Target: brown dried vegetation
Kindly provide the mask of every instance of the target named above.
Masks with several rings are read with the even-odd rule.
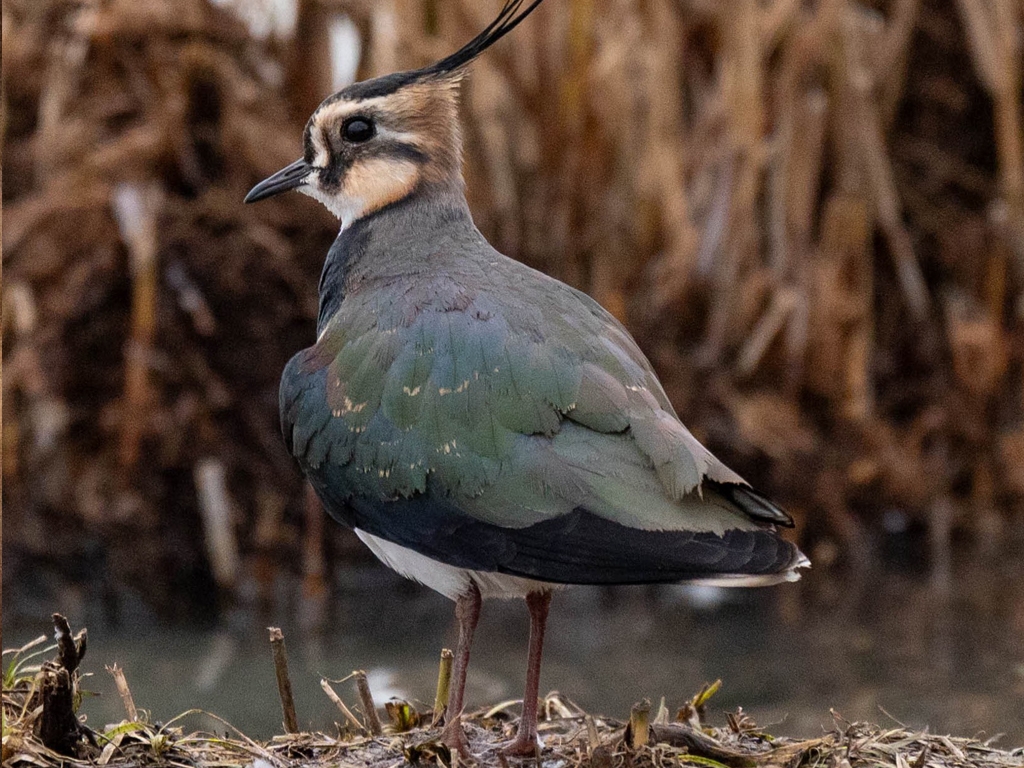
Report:
[[[29,662],[54,648],[39,649],[45,637],[4,655],[10,657],[2,699],[4,721],[3,766],[138,768],[142,766],[247,765],[281,768],[295,764],[349,768],[397,768],[408,765],[454,768],[462,763],[440,739],[441,730],[429,712],[419,713],[409,702],[393,699],[385,706],[389,724],[381,727],[377,710],[363,676],[363,721],[358,719],[324,680],[325,691],[345,715],[333,734],[300,732],[294,727],[268,741],[255,741],[215,715],[192,709],[165,723],[153,722],[149,714],[136,706],[124,672],[116,666],[106,668],[116,680],[128,717],[119,723],[92,727],[75,717],[84,688],[78,666],[84,652],[84,629],[72,639],[66,619],[54,614],[60,648],[55,659],[31,666]],[[676,768],[687,765],[708,768],[817,768],[1020,768],[1024,763],[1024,749],[999,749],[989,742],[847,721],[832,711],[833,728],[811,739],[777,737],[760,728],[741,708],[726,715],[724,728],[708,725],[708,703],[721,681],[701,690],[672,717],[663,697],[653,716],[650,699],[635,704],[627,722],[588,713],[557,692],[547,694],[540,709],[538,760],[506,758],[499,751],[515,733],[514,713],[520,702],[508,702],[465,714],[463,721],[474,758],[472,765],[499,766],[558,763],[575,768]],[[226,728],[223,735],[186,731],[183,725],[190,715],[204,714]],[[49,683],[63,679],[65,696],[54,695]],[[46,729],[54,720],[63,723],[63,729]]]
[[[809,532],[855,543],[884,507],[902,507],[930,528],[939,565],[953,529],[991,539],[1024,499],[1024,136],[1022,102],[1023,0],[608,0],[548,0],[534,19],[478,63],[464,93],[468,188],[479,225],[500,249],[588,291],[633,328],[690,427],[728,462],[791,507]],[[299,479],[276,434],[276,380],[286,359],[312,338],[317,275],[335,226],[324,212],[295,196],[251,209],[239,203],[249,186],[296,156],[302,119],[330,88],[328,25],[345,11],[355,22],[364,43],[360,77],[421,64],[444,53],[486,23],[496,4],[466,0],[301,0],[295,37],[257,39],[231,12],[201,0],[4,0],[3,13],[4,117],[4,478],[9,542],[34,559],[103,539],[108,571],[170,608],[175,587],[197,576],[232,588],[246,573],[268,582],[275,564],[301,552],[314,590],[321,571],[319,513],[305,514]]]

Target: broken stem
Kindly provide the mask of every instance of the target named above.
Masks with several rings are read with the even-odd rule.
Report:
[[[453,652],[446,648],[441,650],[439,669],[431,726],[434,727],[438,725],[443,717],[450,690],[454,656]]]
[[[124,705],[126,712],[128,721],[133,723],[139,721],[138,712],[131,691],[127,683],[123,669],[116,664],[106,667],[107,671],[112,675],[115,685]]]
[[[357,691],[361,702],[366,722],[366,727],[373,736],[380,736],[384,732],[376,710],[368,683],[365,671],[354,671],[353,676],[355,679]]]
[[[363,725],[337,694],[326,679],[321,679],[320,683],[321,687],[329,698],[338,708],[348,723],[358,732],[362,732],[366,731]]]
[[[647,745],[649,740],[651,701],[645,698],[632,707],[629,724],[629,746],[634,750],[639,749]]]
[[[288,669],[285,644],[281,628],[269,627],[268,631],[273,654],[275,669],[284,718],[284,726],[287,733],[298,733],[299,729]]]
[[[73,636],[67,619],[59,613],[53,613],[52,618],[55,630],[55,639],[57,644],[59,664],[70,674],[76,670],[85,654],[87,638],[87,634],[84,628]]]

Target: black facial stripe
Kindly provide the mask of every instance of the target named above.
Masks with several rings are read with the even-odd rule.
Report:
[[[338,189],[348,168],[361,160],[380,158],[401,161],[410,161],[419,165],[425,165],[429,160],[429,155],[415,145],[395,140],[380,140],[352,148],[345,159],[336,159],[327,167],[319,170],[320,187],[327,191],[334,191]]]
[[[320,169],[318,172],[321,190],[333,192],[340,188],[341,180],[348,165],[336,161],[330,163],[327,167]]]
[[[428,162],[429,156],[420,148],[412,144],[399,141],[386,141],[379,144],[380,152],[374,153],[375,155],[387,156],[410,161],[419,164],[424,164]]]
[[[303,133],[303,158],[310,164],[314,163],[316,153],[312,138],[313,124],[313,120],[311,117],[305,127]]]

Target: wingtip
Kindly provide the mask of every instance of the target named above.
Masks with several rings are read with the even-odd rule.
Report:
[[[812,564],[808,557],[801,551],[797,547],[796,552],[795,560],[791,566],[785,571],[786,581],[792,582],[799,581],[802,577],[801,570],[811,568]]]
[[[766,574],[732,574],[702,579],[694,583],[722,587],[761,587],[801,581],[802,575],[801,570],[811,568],[811,562],[798,548],[794,547],[795,553],[793,558],[784,569],[774,573]]]
[[[787,528],[795,528],[795,523],[792,517],[781,507],[766,496],[748,485],[730,484],[711,481],[705,481],[713,486],[715,490],[737,507],[751,519],[770,523]]]

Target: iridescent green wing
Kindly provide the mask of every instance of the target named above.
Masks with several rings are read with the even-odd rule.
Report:
[[[616,522],[647,530],[682,529],[716,532],[754,525],[734,504],[695,493],[704,478],[725,483],[743,483],[695,440],[675,416],[649,364],[623,327],[588,297],[517,264],[510,274],[459,282],[447,277],[413,283],[396,300],[382,301],[380,291],[348,297],[315,346],[290,365],[282,386],[282,420],[294,454],[310,469],[328,461],[344,468],[348,494],[394,500],[428,493],[448,498],[474,518],[509,527],[521,527],[583,509]]]

